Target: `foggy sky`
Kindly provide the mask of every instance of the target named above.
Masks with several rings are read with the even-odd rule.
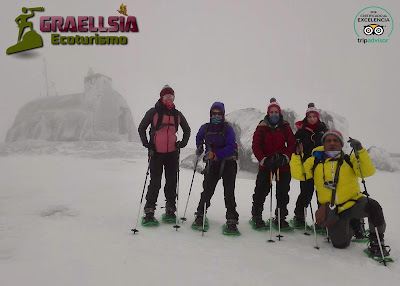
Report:
[[[360,140],[367,147],[375,144],[392,152],[400,152],[398,126],[400,49],[400,2],[396,0],[376,1],[323,1],[319,0],[263,1],[194,1],[123,1],[128,7],[128,14],[136,16],[140,33],[124,33],[130,42],[125,46],[55,46],[50,43],[51,33],[44,33],[39,30],[39,16],[116,16],[120,3],[113,1],[10,1],[3,5],[1,20],[3,36],[1,43],[1,63],[0,140],[4,141],[6,133],[11,126],[19,109],[27,102],[46,95],[42,63],[45,56],[49,82],[54,82],[59,94],[71,94],[83,91],[83,79],[89,67],[112,78],[114,88],[127,100],[137,126],[146,111],[158,101],[160,89],[167,83],[175,89],[177,109],[183,112],[192,128],[194,136],[201,124],[208,121],[209,109],[214,101],[224,101],[227,113],[242,108],[253,107],[265,112],[271,97],[275,97],[282,108],[294,109],[301,116],[305,115],[308,102],[314,102],[318,108],[334,111],[348,119],[351,136]],[[393,16],[394,29],[388,44],[359,44],[353,28],[354,18],[361,9],[374,5],[384,8]],[[5,55],[6,49],[17,42],[18,29],[14,19],[20,15],[23,6],[28,7],[44,6],[45,11],[30,19],[34,28],[44,39],[44,47],[26,54]],[[91,33],[75,33],[89,37]]]

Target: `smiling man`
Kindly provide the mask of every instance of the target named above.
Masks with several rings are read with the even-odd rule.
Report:
[[[359,156],[359,163],[355,154],[349,155],[345,154],[342,150],[344,143],[342,134],[336,130],[328,130],[322,137],[323,146],[319,146],[313,150],[312,156],[303,163],[300,155],[303,151],[301,145],[297,147],[290,163],[292,177],[301,181],[313,178],[316,188],[320,204],[323,205],[329,203],[334,199],[334,206],[337,216],[337,221],[327,229],[334,247],[339,248],[346,248],[350,243],[352,237],[357,230],[352,228],[350,221],[354,219],[361,219],[368,216],[370,233],[369,238],[370,241],[368,251],[372,257],[382,257],[378,241],[378,236],[382,244],[382,251],[384,256],[389,256],[390,248],[384,244],[384,234],[386,225],[381,206],[378,202],[370,198],[364,196],[360,189],[358,178],[369,177],[375,173],[375,169],[366,149],[361,144],[358,140],[350,139],[350,145]]]

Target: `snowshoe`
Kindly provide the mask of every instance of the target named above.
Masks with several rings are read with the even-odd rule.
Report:
[[[194,222],[192,223],[191,228],[193,229],[202,231],[203,229],[203,217],[201,216],[197,216]],[[208,230],[209,228],[209,222],[208,218],[205,218],[204,229],[204,230]]]
[[[254,230],[259,231],[268,230],[269,228],[269,224],[268,226],[262,218],[263,217],[251,217],[253,218],[249,220],[249,223]]]
[[[305,227],[305,222],[304,218],[299,217],[295,216],[294,215],[293,219],[290,220],[290,226],[294,229],[304,229]]]
[[[235,220],[227,220],[227,223],[222,226],[222,233],[225,235],[230,235],[239,236],[241,235],[237,227],[238,222]]]
[[[176,216],[174,212],[169,212],[167,211],[166,213],[162,214],[162,221],[166,223],[176,223]]]
[[[158,220],[154,217],[154,214],[153,216],[149,216],[145,215],[146,216],[143,216],[141,221],[141,225],[146,227],[153,226],[158,226],[159,224]]]
[[[390,253],[390,247],[383,244],[382,245],[382,250],[384,258],[382,258],[382,255],[378,244],[372,244],[370,241],[368,248],[364,249],[364,253],[370,258],[371,258],[376,261],[382,263],[390,262],[394,262],[394,260],[393,259],[389,257]]]
[[[285,219],[281,219],[280,222],[280,230],[283,231],[293,230],[293,229]],[[279,223],[277,218],[273,218],[272,221],[272,226],[275,230],[279,230],[279,226],[278,223]],[[269,223],[269,220],[266,222]]]

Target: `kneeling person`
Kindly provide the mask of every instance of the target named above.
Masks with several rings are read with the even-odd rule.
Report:
[[[296,149],[296,155],[293,155],[290,164],[292,177],[304,182],[304,171],[307,180],[313,178],[317,191],[319,203],[322,205],[331,202],[332,196],[332,191],[336,190],[336,194],[334,198],[334,204],[337,210],[338,218],[337,222],[328,228],[328,232],[334,248],[345,248],[349,245],[354,232],[353,228],[351,227],[350,220],[368,217],[370,232],[369,236],[370,242],[368,248],[369,253],[374,257],[381,257],[380,248],[378,242],[378,236],[382,245],[383,255],[389,257],[389,247],[385,246],[384,241],[384,234],[386,226],[381,206],[378,202],[370,198],[364,196],[361,192],[358,178],[371,176],[375,173],[375,169],[366,149],[364,149],[359,141],[352,139],[350,145],[358,153],[360,167],[354,154],[348,156],[342,150],[344,143],[342,135],[338,130],[328,130],[322,138],[323,145],[314,149],[311,157],[304,162],[304,170],[303,168],[300,156],[300,150]],[[375,233],[377,228],[378,235]]]

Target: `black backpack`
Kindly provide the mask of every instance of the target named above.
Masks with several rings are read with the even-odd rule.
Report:
[[[224,122],[224,124],[221,132],[210,132],[208,131],[210,123],[205,123],[204,126],[204,141],[206,137],[207,138],[208,135],[222,135],[224,140],[224,144],[226,141],[226,131],[229,124],[228,122]],[[238,160],[238,145],[236,141],[235,143],[235,147],[233,155],[232,156],[236,159],[234,160]]]

